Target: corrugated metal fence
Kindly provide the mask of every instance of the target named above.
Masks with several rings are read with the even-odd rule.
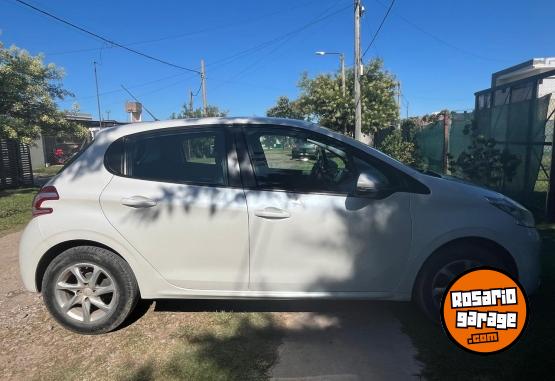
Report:
[[[0,165],[0,189],[14,188],[24,186],[29,186],[33,185],[33,177],[29,146],[15,140],[9,139],[0,139],[0,156],[1,160]]]

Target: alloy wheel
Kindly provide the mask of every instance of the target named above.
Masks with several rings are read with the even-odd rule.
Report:
[[[456,276],[472,268],[478,267],[482,265],[481,261],[470,259],[465,259],[463,260],[458,260],[450,262],[441,268],[435,275],[432,281],[432,287],[431,289],[434,305],[438,310],[440,309],[443,295],[447,287]]]
[[[86,324],[96,322],[109,316],[114,310],[116,306],[118,295],[118,291],[113,278],[107,270],[102,267],[95,264],[85,263],[80,263],[69,266],[62,271],[55,284],[55,298],[60,310],[69,317]]]

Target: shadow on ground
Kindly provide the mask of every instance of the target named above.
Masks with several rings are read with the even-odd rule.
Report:
[[[307,300],[277,301],[161,300],[156,302],[153,313],[158,314],[178,312],[190,314],[204,320],[204,328],[181,326],[176,333],[184,345],[161,365],[148,362],[135,369],[126,379],[149,380],[161,377],[188,379],[255,380],[269,378],[278,379],[331,379],[335,380],[396,379],[419,379],[420,365],[414,360],[416,353],[408,337],[402,334],[398,320],[391,310],[391,303],[358,301],[313,301]]]
[[[544,224],[537,227],[543,239],[541,260],[542,264],[542,284],[538,291],[529,298],[529,321],[521,339],[506,351],[486,356],[468,353],[454,345],[443,332],[441,327],[428,324],[420,314],[412,314],[405,304],[392,305],[393,310],[402,323],[403,331],[410,336],[418,351],[417,359],[423,363],[422,376],[428,380],[543,380],[552,379],[555,372],[555,359],[551,350],[555,345],[555,336],[553,332],[553,321],[555,314],[553,299],[555,292],[555,224],[550,225]]]

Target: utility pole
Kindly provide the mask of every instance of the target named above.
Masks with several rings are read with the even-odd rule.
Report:
[[[446,110],[445,109],[443,121],[444,123],[444,133],[443,156],[443,169],[444,173],[448,173],[449,159],[449,135],[451,124],[450,112]]]
[[[401,85],[400,81],[397,81],[397,101],[399,113],[399,116],[397,124],[397,129],[399,129],[400,131],[401,125]]]
[[[206,87],[206,79],[205,66],[204,59],[201,59],[201,83],[202,91],[203,111],[203,116],[206,117],[207,113],[207,108]]]
[[[193,91],[190,90],[189,93],[189,114],[192,119],[193,115],[193,109],[194,105],[193,100],[194,98]]]
[[[360,78],[361,61],[360,40],[360,27],[361,5],[361,0],[355,0],[354,3],[354,51],[355,58],[354,69],[354,92],[355,114],[355,124],[354,139],[361,141],[362,139],[362,134],[361,130],[362,124],[361,93]],[[373,138],[371,138],[370,145],[373,145]]]
[[[342,94],[345,99],[346,97],[346,84],[345,67],[345,63],[344,54],[340,52],[340,64],[341,68],[342,86]],[[347,123],[345,122],[344,123],[343,130],[343,134],[347,136],[348,130]]]
[[[93,61],[96,89],[97,105],[98,109],[99,121],[99,127],[102,128],[102,118],[100,102],[99,93],[98,79],[97,75],[97,71],[96,67],[97,63],[96,61]]]
[[[345,64],[344,55],[342,52],[340,55],[341,77],[342,77],[342,89],[343,97],[347,96],[346,95],[346,88],[345,69]]]

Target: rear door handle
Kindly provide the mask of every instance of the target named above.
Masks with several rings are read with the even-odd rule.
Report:
[[[126,198],[122,198],[121,203],[122,205],[135,208],[146,208],[155,206],[157,203],[156,201],[146,197],[142,196],[135,195],[135,196],[128,197]]]
[[[291,214],[287,211],[279,208],[273,207],[267,207],[263,209],[255,210],[254,213],[255,215],[262,218],[273,219],[282,219],[289,218]]]

